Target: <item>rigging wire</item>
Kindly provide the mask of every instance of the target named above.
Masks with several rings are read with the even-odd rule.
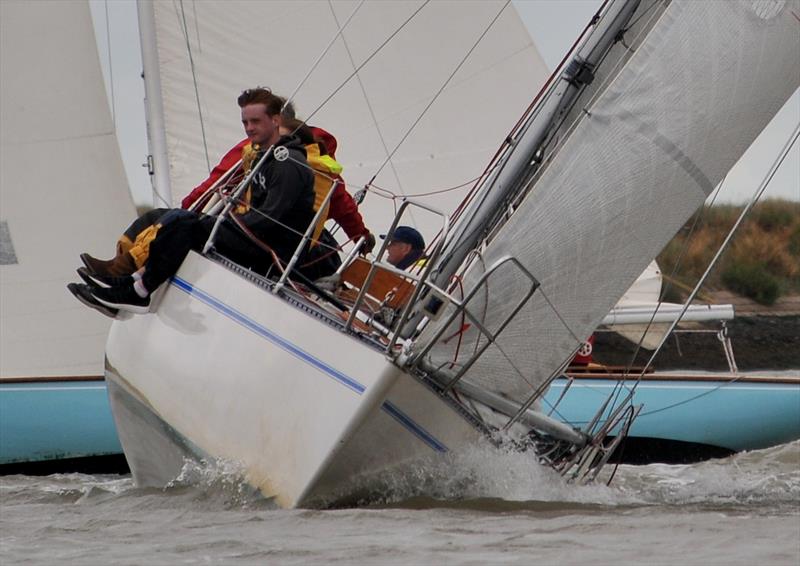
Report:
[[[431,0],[425,0],[404,22],[381,43],[360,65],[356,67],[352,73],[342,81],[340,85],[329,94],[308,116],[304,122],[307,124],[326,104],[344,88],[353,77],[358,76],[358,72],[366,65],[421,11]],[[342,27],[337,35],[340,35],[344,28]],[[366,188],[362,191],[366,192]]]
[[[632,390],[636,387],[651,364],[680,320],[714,266],[725,250],[732,239],[734,234],[753,206],[760,198],[785,159],[800,134],[800,124],[798,124],[783,149],[781,153],[774,163],[758,190],[742,212],[734,225],[731,229],[704,273],[687,299],[680,314],[672,324],[664,336],[637,378]],[[722,384],[711,390],[692,397],[668,407],[664,407],[662,410],[690,402],[696,399],[720,389],[725,385],[736,382],[740,378],[736,378],[726,384]]]
[[[647,16],[648,20],[631,42],[634,46],[651,26],[651,22],[659,15],[653,9],[659,2],[654,2],[639,15],[628,23],[626,27],[621,30],[618,35],[620,42],[623,34]],[[615,71],[627,60],[623,57],[618,60],[606,75],[603,83],[598,86],[590,98],[583,106],[587,113],[591,115],[590,109],[596,102],[615,76]],[[566,141],[577,127],[580,121],[575,119],[567,128],[559,140],[554,136],[543,145],[544,149],[553,141],[556,145],[550,154],[555,153]],[[655,317],[655,310],[638,344],[633,357],[625,371],[626,376],[632,367],[641,345]],[[573,102],[563,114],[561,119],[552,131],[557,131],[566,121],[571,112],[579,102],[580,97],[576,97]],[[625,386],[625,380],[618,382],[617,387],[611,395],[615,397],[612,406],[616,405],[622,390]],[[608,56],[611,50],[609,48],[597,63],[596,68],[599,68]],[[624,47],[631,53],[636,52],[631,47],[623,42]],[[659,307],[663,300],[660,296]],[[633,399],[629,394],[628,399]],[[542,169],[538,173],[540,177]]]
[[[195,32],[198,49],[199,52],[202,52],[202,48],[200,40],[199,25],[195,24],[194,29],[195,27]],[[192,3],[192,10],[195,23],[199,21],[197,15],[197,9],[196,11],[197,2],[193,0]]]
[[[415,197],[424,197],[443,194],[461,189],[476,182],[481,177],[476,177],[461,184],[442,189],[434,190],[422,193],[415,193],[412,195],[400,195],[391,191],[391,190],[375,185],[374,183],[370,185],[371,188],[375,188],[384,193],[378,196],[391,199],[407,198],[408,196]]]
[[[569,58],[577,52],[578,45],[582,44],[591,28],[597,24],[606,6],[610,0],[606,0],[586,25],[571,47],[534,98],[497,151],[478,180],[451,217],[453,223],[457,222],[466,210],[473,210],[481,206],[475,201],[478,197],[482,203],[488,198],[489,191],[480,192],[480,188],[488,182],[491,174],[496,168],[504,166],[506,161],[505,157],[515,150],[514,137],[524,133],[524,129],[530,122],[537,108],[547,100],[555,88],[554,82],[562,73]],[[481,228],[475,227],[471,233],[464,236],[471,237]],[[534,182],[535,174],[526,185],[529,189]]]
[[[612,409],[616,404],[623,389],[629,392],[627,399],[632,402],[632,393],[642,381],[644,375],[658,354],[696,296],[715,264],[721,256],[730,242],[734,234],[754,204],[758,201],[785,159],[800,134],[800,124],[798,124],[762,183],[731,229],[704,273],[698,281],[685,302],[681,312],[663,336],[657,347],[630,387],[625,383],[625,379],[619,380],[611,394],[615,398],[612,404]],[[721,192],[725,177],[714,192],[710,205],[702,210],[695,220],[692,226],[671,274],[673,278],[688,248],[691,237],[703,218],[711,208]],[[628,375],[639,352],[646,333],[652,324],[657,310],[663,302],[663,298],[666,293],[665,289],[637,346],[630,363],[626,368],[624,375]],[[724,385],[720,385],[709,391],[692,397],[668,407],[664,407],[662,410],[690,402],[719,389]],[[738,381],[738,377],[729,383]]]
[[[180,14],[178,15],[186,45],[192,77],[201,133],[203,142],[204,152],[208,172],[210,173],[211,169],[207,138],[205,130],[205,121],[203,115],[200,98],[199,88],[194,60],[191,46],[189,36],[188,26],[184,9],[184,0],[179,0]]]
[[[506,1],[495,16],[489,23],[468,51],[445,81],[428,104],[400,140],[394,149],[372,177],[372,181],[377,177],[386,165],[422,119],[427,112],[474,51],[505,10],[510,3],[510,0]]]
[[[111,105],[112,123],[115,130],[116,130],[115,94],[113,71],[113,64],[111,43],[110,25],[108,7],[108,0],[104,0],[104,8],[106,32],[106,36],[108,59],[109,78],[110,90]]]
[[[609,410],[613,411],[616,406],[623,389],[631,392],[635,390],[640,382],[643,374],[637,376],[628,389],[625,377],[630,375],[643,344],[646,336],[653,324],[658,310],[663,303],[672,280],[674,279],[686,253],[688,252],[689,244],[695,231],[702,225],[705,216],[711,208],[719,195],[726,179],[727,173],[713,193],[711,201],[707,207],[703,206],[700,213],[696,216],[677,258],[667,279],[667,286],[660,294],[655,308],[640,338],[628,363],[623,371],[623,379],[618,381],[610,395],[614,397]],[[630,395],[626,398],[632,403],[632,396]]]
[[[584,113],[590,115],[592,107],[610,84],[617,76],[616,70],[626,63],[628,59],[621,56],[609,70],[602,83],[598,85],[592,95],[583,106]],[[542,150],[546,149],[552,141],[556,143],[555,148],[551,151],[551,155],[564,144],[581,121],[576,119],[569,126],[559,139],[552,137],[541,146]],[[551,131],[555,132],[564,124],[581,97],[577,95],[567,109],[565,108],[561,119]],[[641,29],[637,35],[633,38],[632,45],[636,44],[652,26],[651,21],[659,15],[651,12],[649,20]],[[612,43],[595,65],[595,69],[599,69],[611,52]],[[629,31],[632,24],[620,30],[618,37],[622,37],[623,32]],[[652,4],[636,21],[638,22],[656,4]],[[628,45],[624,45],[630,54],[635,53]]]
[[[378,135],[384,150],[388,157],[389,151],[388,146],[380,127],[375,112],[360,75],[356,72],[356,78],[373,122],[373,124]],[[342,41],[353,69],[357,69],[355,61],[348,43],[344,35],[342,34]],[[329,9],[339,29],[341,35],[343,28],[340,24],[331,0],[328,0]],[[392,161],[391,166],[394,177],[400,189],[403,193],[401,182],[397,171]]]
[[[340,26],[337,33],[332,38],[317,59],[312,65],[298,85],[292,93],[286,100],[283,106],[285,108],[291,103],[299,91],[304,85],[316,68],[321,62],[335,42],[341,35],[343,40],[344,40],[343,32],[351,20],[359,10],[366,0],[361,0],[359,4],[353,10],[343,26]],[[311,114],[305,122],[312,117],[316,110]],[[323,104],[330,99],[330,96]],[[316,109],[321,109],[321,106]]]
[[[583,339],[579,338],[569,326],[553,303],[549,299],[543,285],[538,289],[543,298],[564,327],[572,337],[579,344],[583,343]],[[605,81],[598,88],[586,106],[590,106],[593,100],[597,98],[604,90],[604,87],[614,75],[614,71],[623,63],[621,59],[610,70]],[[577,95],[568,109],[563,114],[561,119],[556,123],[551,131],[555,132],[562,127],[570,113],[571,109],[575,107],[580,99]],[[555,142],[561,141],[562,146],[564,142],[577,127],[579,120],[575,120],[572,124],[570,124],[561,139]],[[601,57],[596,66],[598,69],[607,57],[611,50],[609,48]],[[551,381],[561,373],[561,368],[550,377]],[[641,37],[647,26],[645,26],[635,39]],[[528,187],[533,186],[533,178],[528,183]],[[536,177],[540,176],[544,169],[540,169]],[[552,136],[550,142],[556,139]],[[651,18],[656,16],[651,14]]]
[[[798,123],[783,148],[756,192],[743,210],[731,229],[712,260],[684,304],[681,313],[671,325],[667,334],[663,337],[658,346],[651,356],[641,373],[643,375],[663,346],[667,338],[672,332],[680,319],[686,311],[718,260],[727,248],[744,219],[769,185],[800,135],[800,123]]]
[[[391,34],[368,56],[366,60],[361,63],[334,91],[319,104],[315,110],[310,113],[305,122],[307,122],[333,98],[355,76],[367,64],[402,30],[431,0],[427,0],[418,8]]]

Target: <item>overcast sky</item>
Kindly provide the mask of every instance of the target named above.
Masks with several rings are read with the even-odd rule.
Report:
[[[150,183],[143,164],[147,151],[143,104],[143,87],[140,75],[141,68],[135,0],[90,0],[108,88],[113,77],[113,107],[122,153],[135,201],[139,204],[150,203]],[[547,65],[551,68],[556,66],[600,5],[602,0],[512,0]],[[743,202],[750,198],[794,128],[800,121],[800,91],[797,91],[728,176],[718,201],[731,202]],[[800,200],[800,147],[795,146],[763,197],[778,197]]]

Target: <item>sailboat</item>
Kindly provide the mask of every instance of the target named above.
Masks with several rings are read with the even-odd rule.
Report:
[[[102,254],[111,252],[120,228],[135,214],[107,103],[88,5],[80,2],[0,2],[0,194],[0,450],[0,464],[6,473],[23,464],[70,461],[70,469],[122,469],[126,467],[108,404],[103,372],[103,349],[110,322],[85,311],[64,289],[72,278],[76,255],[87,248]]]
[[[354,500],[379,491],[387,476],[486,442],[533,446],[542,460],[572,480],[585,481],[597,476],[615,447],[607,432],[633,420],[639,408],[625,405],[598,431],[577,430],[550,417],[541,409],[541,397],[591,331],[710,192],[799,85],[797,3],[618,1],[607,2],[580,42],[503,141],[500,149],[472,186],[469,199],[451,216],[413,198],[394,199],[388,233],[413,214],[436,217],[440,228],[421,271],[401,273],[385,261],[385,242],[348,299],[305,287],[287,274],[267,279],[211,252],[190,254],[146,315],[118,318],[111,326],[106,347],[106,375],[114,417],[135,482],[141,485],[164,485],[179,475],[188,460],[236,462],[247,482],[283,507],[325,506]],[[360,75],[378,67],[396,74],[425,64],[425,59],[392,58],[384,47],[403,37],[412,47],[441,39],[427,11],[453,7],[424,2],[355,4],[334,5],[331,17],[318,10],[299,18],[306,5],[274,16],[283,26],[322,43],[305,25],[323,27],[366,87],[335,105],[301,101],[314,70],[285,69],[300,76],[295,98],[309,121],[352,120],[350,100],[370,99],[370,82]],[[201,45],[204,55],[224,64],[202,41],[216,34],[251,38],[255,35],[230,28],[210,4],[198,4],[195,15],[156,6],[155,23],[171,17],[184,46]],[[403,165],[398,149],[412,143],[410,134],[386,145],[386,158],[358,160],[372,172],[363,176],[365,191],[403,185],[390,179]],[[378,274],[394,276],[411,290],[403,302],[371,287]],[[283,58],[268,49],[262,57],[237,58],[250,68],[283,63]],[[471,33],[463,53],[491,33],[492,14]],[[437,103],[437,92],[460,91],[443,81],[413,118],[424,124],[426,102]],[[473,118],[473,111],[433,133],[461,141],[452,128]],[[184,79],[203,78],[198,49]],[[370,12],[380,10],[382,26],[357,28]],[[346,77],[325,75],[323,90],[332,94]],[[168,87],[160,76],[162,94],[184,98],[188,91]],[[159,56],[161,69],[178,57]],[[346,45],[364,50],[350,59]],[[379,83],[389,91],[403,85]],[[184,167],[167,156],[173,170]],[[218,11],[236,12],[228,3]],[[349,181],[364,173],[357,167]],[[397,23],[387,15],[398,10]]]
[[[121,229],[136,214],[119,161],[116,136],[107,107],[86,2],[76,0],[53,9],[47,1],[26,6],[14,1],[3,5],[4,43],[3,77],[14,77],[3,81],[3,162],[7,164],[3,178],[2,251],[2,379],[0,383],[0,469],[4,473],[44,473],[54,471],[123,471],[127,469],[111,415],[102,368],[102,352],[109,321],[89,315],[63,292],[77,251],[90,250],[104,256]],[[34,179],[18,158],[20,149],[29,147],[33,93],[40,88],[38,76],[20,71],[19,66],[63,71],[70,70],[70,81],[60,80],[60,96],[79,111],[70,116],[89,116],[82,129],[50,119],[54,126],[77,134],[47,141],[54,152],[69,149],[71,167],[95,171],[88,183],[71,174],[67,181],[54,169],[39,170],[37,182],[63,186],[76,198],[67,203],[59,201],[59,210],[82,230],[74,240],[57,239],[66,230],[52,218],[19,201],[32,197],[21,189]],[[512,10],[498,26],[507,37],[501,50],[468,66],[468,75],[459,83],[471,89],[471,104],[487,97],[480,85],[499,80],[514,82],[517,104],[523,104],[546,75],[544,63]],[[241,136],[235,119],[213,130],[217,144],[206,153],[186,151],[187,140],[201,147],[204,140],[192,137],[203,115],[186,115],[185,95],[167,111],[172,169],[156,167],[158,174],[169,170],[176,186],[190,186],[205,174],[203,163],[181,176],[183,157],[200,163],[227,148],[224,144]],[[502,108],[483,124],[496,138],[516,119],[519,109]],[[461,144],[460,154],[438,156],[468,170],[474,154],[483,158],[484,144]],[[247,10],[266,17],[282,11],[296,14],[298,6],[246,5]],[[415,157],[414,173],[418,175],[442,144],[432,144],[429,130],[424,158]],[[44,24],[59,47],[56,58],[49,44],[29,41]],[[364,122],[338,127],[357,145]],[[174,85],[184,71],[162,73],[170,88],[182,92],[185,85]],[[264,81],[260,72],[233,82],[242,85]],[[230,92],[225,91],[226,100],[204,106],[230,110]],[[101,151],[93,144],[77,141],[86,136],[105,143]],[[379,99],[386,108],[383,120],[397,112],[387,106],[393,99]],[[174,14],[157,5],[162,18],[172,21]],[[306,6],[304,17],[311,17],[321,6]],[[19,52],[28,53],[33,64],[14,55]],[[41,303],[38,295],[48,295],[55,303]],[[58,22],[68,22],[70,26],[48,30]],[[375,139],[364,139],[364,147],[374,145]],[[204,69],[204,59],[198,56],[198,69]],[[72,39],[70,30],[80,31],[78,39]],[[14,118],[25,115],[25,125]],[[163,26],[170,35],[175,26]],[[295,33],[288,29],[284,42]],[[161,38],[162,45],[170,45],[169,39]],[[295,77],[283,68],[280,73]],[[419,106],[419,100],[406,103]]]

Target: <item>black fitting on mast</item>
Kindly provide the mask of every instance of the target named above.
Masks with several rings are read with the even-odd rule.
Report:
[[[590,85],[593,81],[595,77],[593,70],[594,66],[577,57],[570,62],[565,71],[563,77],[570,85],[576,88],[586,85]]]

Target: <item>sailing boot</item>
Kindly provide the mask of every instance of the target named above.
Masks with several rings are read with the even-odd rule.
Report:
[[[134,281],[133,277],[128,275],[117,277],[111,277],[92,273],[85,267],[80,267],[76,270],[77,273],[85,283],[91,287],[107,288],[117,286],[132,285]]]
[[[80,258],[88,270],[93,274],[108,277],[118,277],[130,275],[136,271],[137,267],[133,258],[129,253],[125,253],[119,254],[110,260],[103,260],[95,258],[87,253],[81,253]]]
[[[111,309],[122,310],[135,313],[142,314],[149,312],[150,302],[150,296],[142,297],[134,290],[134,285],[130,284],[128,285],[104,288],[96,287],[88,287],[93,298],[99,303]]]
[[[118,313],[118,309],[112,308],[100,303],[99,301],[92,296],[89,286],[76,283],[71,283],[67,285],[68,290],[83,304],[111,318],[115,318]]]

